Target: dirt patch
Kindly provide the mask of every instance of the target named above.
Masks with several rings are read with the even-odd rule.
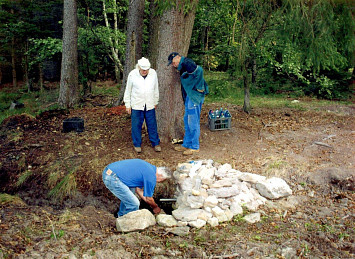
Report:
[[[355,139],[354,106],[334,106],[305,111],[289,109],[254,109],[250,115],[244,113],[239,106],[223,105],[232,115],[232,126],[230,130],[220,131],[210,131],[207,126],[207,110],[217,108],[222,104],[207,104],[203,106],[201,122],[201,152],[188,158],[173,150],[173,143],[162,143],[162,152],[157,154],[151,146],[145,131],[143,139],[142,154],[134,153],[130,135],[130,119],[122,107],[105,108],[112,101],[104,97],[93,97],[79,110],[45,112],[35,118],[24,115],[11,117],[2,123],[0,131],[0,184],[1,192],[19,195],[27,205],[16,203],[1,203],[0,257],[46,257],[61,258],[69,255],[99,257],[106,254],[117,258],[122,255],[126,258],[159,256],[189,258],[203,258],[262,257],[273,255],[280,258],[292,255],[300,257],[334,257],[349,258],[354,256],[354,209]],[[237,170],[269,176],[279,176],[286,180],[293,190],[296,197],[305,197],[303,203],[292,207],[268,206],[262,208],[262,221],[252,226],[239,218],[215,228],[205,227],[199,230],[192,230],[188,237],[178,237],[168,233],[165,229],[157,226],[141,232],[122,235],[116,232],[113,214],[119,203],[102,184],[101,175],[103,169],[109,162],[139,157],[159,166],[163,165],[174,169],[178,163],[190,160],[211,159],[218,163],[229,163]],[[85,131],[80,133],[72,132],[62,133],[63,120],[70,117],[82,117],[85,123]],[[171,185],[157,186],[157,194],[165,198],[175,191]]]

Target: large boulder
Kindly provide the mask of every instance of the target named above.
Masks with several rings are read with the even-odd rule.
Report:
[[[292,191],[289,186],[283,179],[275,177],[271,178],[261,182],[256,183],[256,187],[260,194],[265,197],[269,199],[278,199],[282,197],[286,197],[292,195]]]
[[[143,210],[139,210],[131,212],[121,217],[117,218],[116,223],[116,227],[119,232],[129,232],[146,229],[147,228],[156,224],[156,220],[154,216],[150,211],[146,209],[141,209]]]

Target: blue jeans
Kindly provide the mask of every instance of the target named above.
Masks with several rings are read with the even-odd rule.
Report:
[[[184,125],[185,133],[182,146],[186,148],[198,150],[199,148],[200,124],[200,117],[203,101],[198,105],[196,105],[190,100],[188,96],[186,96],[185,105],[184,121]]]
[[[138,210],[139,208],[140,203],[138,199],[135,194],[135,188],[130,188],[123,183],[122,182],[117,176],[115,173],[111,173],[111,175],[109,175],[105,172],[109,169],[105,168],[102,175],[104,184],[105,184],[108,189],[119,199],[120,199],[120,205],[118,213],[118,216],[122,216],[130,212]]]
[[[153,147],[157,145],[159,145],[160,141],[158,134],[157,126],[155,109],[149,110],[147,112],[146,108],[144,111],[140,110],[133,110],[132,108],[131,115],[131,132],[132,136],[133,144],[136,147],[141,147],[142,141],[141,136],[142,126],[145,119],[147,127],[149,138],[151,142]]]

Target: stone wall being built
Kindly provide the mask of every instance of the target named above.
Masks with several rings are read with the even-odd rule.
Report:
[[[282,179],[274,177],[268,179],[264,176],[243,172],[233,169],[230,164],[217,165],[211,160],[202,160],[179,164],[173,175],[177,185],[175,210],[172,211],[172,215],[177,221],[177,226],[189,226],[199,228],[207,224],[216,227],[219,223],[231,220],[235,215],[242,214],[244,207],[251,211],[256,211],[259,206],[263,204],[269,199],[273,200],[291,195],[292,191],[286,182]]]

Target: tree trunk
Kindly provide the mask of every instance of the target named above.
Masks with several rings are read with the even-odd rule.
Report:
[[[26,53],[24,56],[24,83],[27,88],[28,92],[31,92],[31,88],[29,80],[29,71],[28,60],[28,56]],[[27,54],[28,51],[28,41],[26,41],[25,46],[25,50]]]
[[[15,49],[15,38],[13,37],[12,36],[11,52],[12,68],[13,87],[16,88],[17,86],[17,79],[16,66]]]
[[[256,59],[254,58],[253,57],[252,64],[252,74],[251,72],[252,76],[252,80],[251,80],[253,85],[256,83],[257,69]]]
[[[178,52],[185,57],[188,52],[195,15],[198,0],[193,0],[188,3],[190,10],[184,15],[184,0],[176,0],[176,7],[169,10],[165,10],[161,16],[154,16],[150,21],[150,31],[151,33],[149,51],[150,49],[150,59],[152,66],[156,68],[158,76],[159,84],[160,100],[157,109],[157,118],[159,135],[162,142],[167,142],[174,138],[183,138],[183,122],[184,106],[181,93],[181,86],[179,72],[171,66],[167,66],[167,59],[169,54],[174,51]],[[151,13],[155,14],[155,8],[151,9]]]
[[[246,70],[244,72],[243,70],[243,75],[244,93],[244,103],[243,108],[244,112],[248,113],[249,114],[251,110],[250,101],[250,86],[248,77],[247,68],[243,68]]]
[[[39,71],[39,81],[40,91],[42,94],[43,90],[43,80],[44,82],[43,77],[43,70],[41,61],[38,65]]]
[[[70,108],[77,104],[79,100],[78,68],[78,64],[77,41],[78,37],[77,22],[77,5],[76,0],[64,0],[64,7],[63,11],[64,15],[63,20],[63,46],[62,57],[61,70],[60,89],[58,101],[60,107],[65,108]]]
[[[115,106],[120,105],[122,102],[125,90],[128,75],[130,71],[134,69],[136,63],[142,56],[143,32],[143,24],[145,1],[143,0],[131,0],[129,4],[128,15],[126,46],[125,58],[125,62],[122,82],[118,98],[114,105]]]

